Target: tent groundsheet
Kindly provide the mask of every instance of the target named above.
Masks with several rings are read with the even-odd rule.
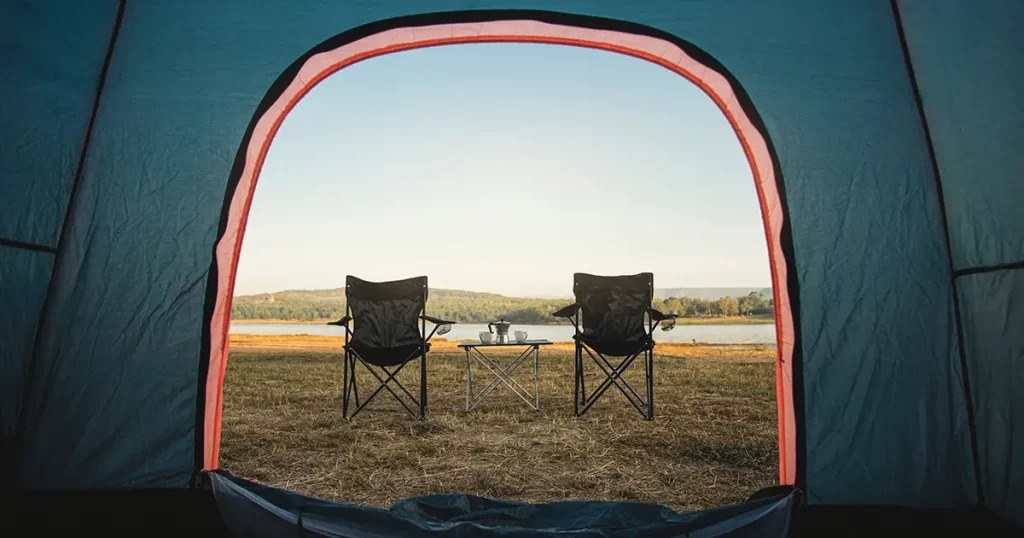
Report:
[[[698,512],[678,513],[660,505],[636,502],[606,502],[574,501],[533,504],[492,499],[463,494],[433,495],[403,499],[387,509],[338,504],[262,485],[219,472],[211,474],[213,490],[224,521],[230,530],[240,536],[263,537],[281,536],[410,537],[429,536],[466,538],[485,537],[568,537],[581,538],[690,536],[695,537],[783,537],[788,535],[800,494],[795,490],[741,503]]]

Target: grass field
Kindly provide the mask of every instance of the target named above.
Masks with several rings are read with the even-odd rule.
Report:
[[[221,466],[234,474],[293,491],[341,502],[385,507],[404,497],[434,493],[456,492],[526,501],[597,499],[655,502],[677,510],[693,510],[739,501],[757,489],[778,482],[774,366],[774,350],[756,347],[659,344],[655,360],[655,421],[646,422],[614,387],[582,418],[572,416],[572,350],[566,343],[543,348],[540,355],[540,412],[534,412],[513,393],[501,386],[475,411],[465,414],[465,359],[452,342],[439,341],[428,356],[428,420],[415,422],[386,391],[350,423],[340,415],[342,369],[338,338],[234,335],[225,383]],[[626,377],[639,391],[643,388],[641,363],[636,363]],[[417,386],[418,362],[415,369],[400,375],[410,388]],[[372,378],[361,369],[359,378],[364,398]],[[487,372],[474,365],[474,389]],[[532,371],[523,367],[516,377],[524,385]],[[599,373],[594,365],[587,378],[596,386]],[[497,355],[504,362],[513,355]]]

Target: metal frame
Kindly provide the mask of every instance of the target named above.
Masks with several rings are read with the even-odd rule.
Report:
[[[615,366],[602,354],[581,341],[578,323],[574,320],[576,331],[575,348],[576,354],[575,373],[574,408],[576,417],[586,413],[613,384],[635,408],[648,420],[654,419],[653,369],[653,343],[645,348],[625,357]],[[636,391],[622,376],[628,367],[642,354],[644,358],[646,399],[642,398]],[[583,367],[583,350],[598,365],[606,377],[594,391],[588,395],[586,391]],[[648,321],[649,336],[658,324]]]
[[[348,347],[348,334],[346,330],[346,339],[344,373],[344,387],[342,409],[344,418],[351,420],[373,400],[381,391],[386,389],[403,407],[410,415],[419,420],[424,420],[426,415],[426,355],[425,346],[418,351],[413,353],[393,370],[380,366],[375,367],[367,362],[354,351]],[[416,399],[396,377],[400,370],[418,356],[421,360],[420,398]],[[379,385],[360,405],[358,391],[358,387],[355,374],[357,361],[362,364],[377,380]],[[412,403],[413,407],[418,407],[418,412],[411,408],[404,398],[389,386],[393,381]],[[356,409],[349,416],[350,399],[354,392]],[[374,368],[378,368],[384,372],[385,378],[381,376]]]
[[[466,385],[466,402],[465,411],[470,412],[481,404],[499,385],[503,384],[517,395],[535,411],[540,411],[539,394],[539,350],[541,345],[550,345],[551,341],[543,341],[512,342],[505,344],[459,344],[465,349],[467,370]],[[503,367],[479,350],[478,347],[508,347],[517,346],[528,346],[524,351]],[[492,374],[493,378],[485,387],[474,394],[472,382],[472,366],[474,358]],[[533,394],[519,383],[512,376],[519,367],[532,356],[533,362]]]

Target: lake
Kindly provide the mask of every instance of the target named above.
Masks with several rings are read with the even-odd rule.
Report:
[[[680,324],[670,331],[655,330],[655,340],[663,342],[691,342],[695,340],[700,343],[750,343],[765,344],[774,347],[776,334],[774,324],[728,325],[684,325]],[[240,334],[275,335],[296,335],[301,334],[331,336],[345,336],[342,327],[316,324],[284,323],[266,324],[246,323],[231,325],[230,332]],[[553,341],[571,341],[574,331],[572,325],[537,325],[513,324],[509,330],[510,338],[516,330],[526,330],[530,339],[547,339]],[[487,324],[454,324],[450,332],[442,337],[449,340],[478,339],[478,332],[487,331]]]

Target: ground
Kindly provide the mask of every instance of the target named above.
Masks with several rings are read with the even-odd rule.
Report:
[[[533,502],[588,499],[656,502],[677,510],[695,510],[740,501],[754,491],[778,482],[777,436],[773,350],[755,347],[660,344],[655,359],[655,421],[647,421],[613,388],[583,417],[572,416],[572,351],[567,344],[542,349],[540,357],[540,412],[535,412],[502,385],[472,413],[465,413],[465,356],[450,343],[440,342],[428,356],[428,419],[422,422],[413,420],[388,393],[383,392],[351,422],[343,420],[340,409],[342,365],[336,339],[329,337],[263,337],[234,335],[224,389],[221,467],[237,475],[300,493],[341,502],[386,507],[400,498],[425,494],[455,492]],[[642,368],[638,361],[627,377],[637,390],[642,390]],[[417,386],[418,366],[402,376],[409,387]],[[487,371],[474,365],[474,383],[484,379]],[[372,379],[361,370],[361,396]],[[599,373],[594,365],[587,374],[596,386]],[[530,372],[523,367],[517,377],[524,385]]]

